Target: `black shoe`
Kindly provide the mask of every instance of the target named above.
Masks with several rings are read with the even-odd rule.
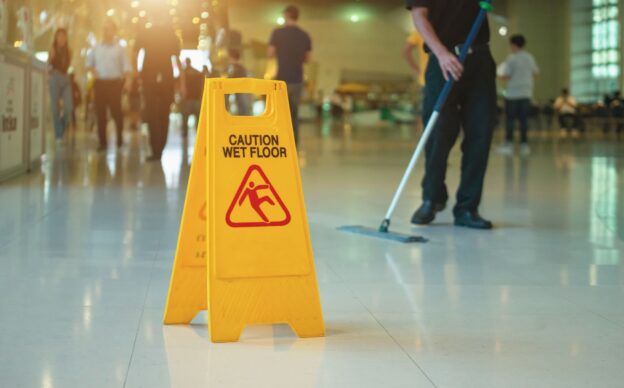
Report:
[[[458,215],[455,215],[455,220],[454,225],[459,226],[466,227],[476,229],[482,229],[486,230],[494,228],[491,222],[482,218],[477,211],[466,211]]]
[[[425,225],[431,223],[435,218],[435,214],[445,209],[445,204],[441,203],[435,203],[429,200],[425,200],[412,216],[411,223],[417,225]]]

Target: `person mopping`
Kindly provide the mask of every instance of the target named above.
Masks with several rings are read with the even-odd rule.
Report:
[[[425,153],[426,157],[425,174],[422,182],[423,202],[413,215],[411,222],[417,225],[427,225],[435,219],[436,214],[446,207],[448,196],[445,180],[448,157],[462,127],[464,134],[462,144],[461,179],[453,212],[456,226],[480,229],[492,229],[492,223],[479,215],[478,208],[481,202],[484,180],[496,117],[496,66],[489,48],[489,27],[486,19],[481,26],[463,66],[457,55],[470,31],[474,20],[482,9],[478,0],[406,0],[406,7],[411,13],[414,24],[426,43],[425,50],[430,56],[425,75],[423,118],[426,123],[433,112],[438,97],[450,76],[457,81],[439,115],[439,121],[426,144]]]

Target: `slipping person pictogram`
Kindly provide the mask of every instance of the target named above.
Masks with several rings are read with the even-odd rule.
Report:
[[[252,180],[243,194],[243,195],[238,202],[238,205],[241,206],[247,197],[251,205],[251,206],[264,222],[269,222],[269,220],[265,214],[262,209],[262,204],[266,202],[273,206],[275,205],[275,202],[268,196],[259,197],[258,192],[259,191],[271,188],[268,184],[261,185],[255,186],[255,184]]]
[[[290,214],[284,203],[266,175],[258,165],[251,165],[247,171],[231,203],[226,215],[226,221],[229,226],[234,227],[246,227],[279,226],[287,225],[290,221]]]

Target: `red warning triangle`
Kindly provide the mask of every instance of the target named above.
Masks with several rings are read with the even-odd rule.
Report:
[[[229,226],[234,227],[250,227],[283,226],[288,224],[291,219],[291,215],[275,189],[259,165],[251,165],[247,171],[242,181],[226,214],[226,221]]]

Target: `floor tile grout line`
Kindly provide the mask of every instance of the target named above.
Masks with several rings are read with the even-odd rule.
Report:
[[[435,388],[437,388],[437,386],[431,378],[417,362],[398,341],[388,330],[377,318],[365,305],[364,307],[366,310],[377,323],[377,324],[381,326],[388,336],[390,337],[397,347],[399,347],[403,353],[407,356],[423,375],[432,385]]]
[[[152,264],[150,271],[150,275],[145,294],[143,303],[138,321],[134,339],[132,344],[132,348],[126,371],[122,388],[126,388],[128,377],[133,360],[137,342],[144,314],[147,301],[153,278],[154,270],[156,263],[156,259],[158,254],[161,248],[162,243],[159,239],[157,250],[153,253]]]
[[[588,308],[582,305],[575,302],[574,301],[574,300],[560,294],[558,294],[558,297],[569,302],[578,307],[586,312],[594,315],[605,320],[610,323],[618,327],[620,327],[624,328],[624,324],[613,320],[606,317],[603,314],[596,311],[590,308]]]
[[[597,316],[607,321],[612,324],[622,328],[624,328],[624,323],[621,323],[613,320],[603,315],[603,314],[590,309],[588,309],[586,310]]]
[[[432,385],[435,388],[437,388],[437,386],[433,381],[410,354],[406,350],[389,332],[387,329],[358,297],[348,285],[345,285],[347,290],[354,298],[367,312],[392,340],[395,344],[410,360],[418,369]],[[326,264],[329,269],[343,282],[345,282],[339,274],[328,264]]]
[[[53,209],[43,213],[40,217],[27,224],[20,229],[10,237],[2,244],[0,244],[0,248],[6,247],[10,245],[23,233],[33,226],[40,223],[51,214],[64,207],[61,205]]]

